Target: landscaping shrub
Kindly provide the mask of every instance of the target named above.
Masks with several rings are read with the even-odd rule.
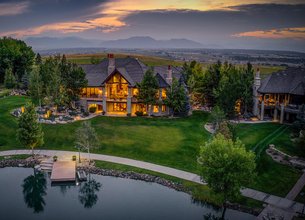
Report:
[[[91,113],[95,113],[97,109],[98,108],[93,106],[89,108],[89,112]]]
[[[139,117],[144,115],[142,111],[137,111],[135,112],[136,116],[140,116]]]

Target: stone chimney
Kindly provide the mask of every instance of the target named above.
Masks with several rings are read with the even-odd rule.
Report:
[[[172,81],[172,70],[171,65],[168,65],[167,75],[166,78],[166,82],[171,85]]]
[[[115,59],[113,54],[108,54],[108,75],[110,75],[115,69]]]
[[[257,71],[254,78],[253,91],[253,114],[256,116],[258,116],[259,112],[259,105],[258,107],[259,103],[259,94],[258,90],[261,85],[260,71],[258,67],[257,70]]]

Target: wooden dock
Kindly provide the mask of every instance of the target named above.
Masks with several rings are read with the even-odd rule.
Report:
[[[56,161],[58,162],[54,162],[52,170],[51,179],[52,182],[65,182],[76,181],[76,165],[75,161]]]

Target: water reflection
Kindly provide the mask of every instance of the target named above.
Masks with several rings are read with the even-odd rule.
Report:
[[[44,198],[47,194],[46,192],[47,188],[47,181],[43,173],[37,173],[34,169],[34,174],[27,177],[23,180],[23,184],[22,184],[24,200],[28,207],[33,209],[35,214],[43,211],[46,204]]]
[[[221,216],[219,217],[220,216],[216,216],[213,214],[209,213],[204,215],[204,220],[227,220],[225,218]]]
[[[97,203],[98,199],[98,197],[96,193],[99,192],[101,185],[101,184],[94,179],[91,179],[90,174],[89,175],[89,180],[83,184],[81,186],[79,192],[79,197],[78,197],[80,202],[84,207],[85,208],[91,208]]]

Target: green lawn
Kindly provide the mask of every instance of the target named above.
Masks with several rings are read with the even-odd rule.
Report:
[[[204,130],[203,125],[207,120],[209,114],[201,112],[195,112],[192,116],[184,118],[175,119],[161,118],[144,118],[134,117],[130,118],[106,117],[97,117],[90,120],[95,128],[100,139],[100,148],[93,151],[94,152],[131,158],[168,166],[200,174],[200,168],[196,161],[199,150],[199,146],[210,138],[210,135]],[[287,166],[284,166],[274,162],[265,154],[264,150],[269,142],[277,142],[283,135],[290,131],[284,126],[272,123],[265,123],[263,124],[240,124],[237,129],[238,135],[249,150],[254,149],[261,154],[257,159],[257,170],[258,176],[256,181],[252,183],[249,187],[283,196],[290,190],[300,176],[299,172]],[[0,150],[17,149],[24,149],[17,141],[15,137],[17,125],[17,120],[9,114],[9,111],[24,104],[28,98],[22,97],[10,97],[0,100]],[[43,130],[45,134],[45,143],[42,149],[74,150],[74,136],[75,130],[79,127],[81,122],[70,123],[72,124],[60,125],[43,125]]]

